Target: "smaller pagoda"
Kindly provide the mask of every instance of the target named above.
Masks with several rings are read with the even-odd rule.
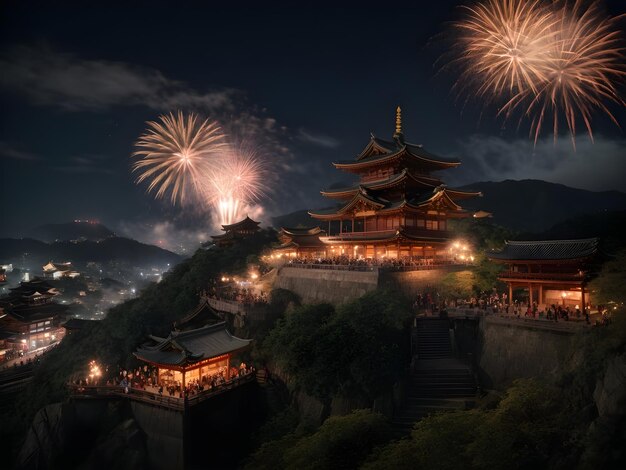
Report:
[[[248,238],[255,235],[260,230],[259,226],[260,222],[255,221],[247,216],[242,220],[235,223],[222,225],[222,229],[225,233],[223,234],[211,236],[214,244],[220,247],[230,246],[238,240]]]
[[[211,325],[206,325],[200,328],[186,331],[172,331],[167,338],[150,336],[152,344],[140,346],[134,354],[137,359],[157,367],[159,383],[166,385],[181,384],[183,390],[191,381],[201,381],[203,377],[209,377],[222,373],[226,381],[230,380],[231,359],[234,354],[248,348],[253,340],[243,339],[231,335],[224,322]]]

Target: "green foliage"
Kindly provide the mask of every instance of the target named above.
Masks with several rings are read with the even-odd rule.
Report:
[[[324,401],[337,393],[356,394],[372,399],[384,392],[398,379],[408,361],[408,348],[406,327],[411,314],[404,302],[395,294],[387,292],[372,292],[336,310],[329,304],[306,305],[287,313],[284,319],[280,320],[262,345],[266,355],[275,359],[304,391]]]
[[[473,292],[475,283],[475,276],[473,272],[469,270],[465,271],[447,273],[437,285],[437,289],[442,298],[447,299],[458,299],[467,298],[471,296]]]
[[[485,421],[485,415],[478,410],[438,414],[427,417],[417,423],[409,439],[404,439],[390,444],[374,454],[364,469],[371,470],[397,469],[434,468],[446,470],[453,470],[467,468],[472,468],[467,456],[466,447],[474,440],[476,429]]]
[[[517,380],[507,391],[506,395],[495,410],[484,413],[485,419],[477,428],[474,440],[467,447],[467,451],[475,467],[487,469],[492,468],[548,468],[552,460],[565,451],[568,431],[566,409],[568,405],[557,388],[549,386],[535,379]]]
[[[594,299],[597,303],[606,304],[610,302],[620,305],[624,305],[626,301],[626,250],[620,250],[614,258],[603,265],[598,277],[590,283],[590,288],[593,293]]]
[[[535,379],[517,380],[508,391],[495,410],[473,410],[433,415],[423,419],[415,427],[410,438],[386,446],[372,456],[365,468],[369,470],[390,468],[399,469],[425,468],[452,469],[474,468],[481,469],[506,468],[550,468],[557,462],[564,462],[568,453],[568,435],[567,402],[563,400],[558,389],[549,386]]]
[[[499,225],[495,224],[490,219],[481,219],[467,218],[465,219],[453,219],[449,221],[449,230],[468,241],[477,252],[503,248],[505,241],[515,237],[515,232]]]
[[[391,437],[391,432],[388,421],[382,415],[366,410],[356,410],[350,415],[338,417],[332,417],[326,420],[316,432],[308,436],[298,437],[294,434],[290,434],[280,439],[266,443],[253,455],[247,467],[251,469],[276,469],[280,468],[301,470],[308,469],[357,469],[375,447],[388,442]]]
[[[504,265],[503,265],[489,261],[484,255],[479,255],[477,258],[476,263],[472,269],[474,276],[474,290],[479,293],[482,292],[491,292],[495,288],[499,291],[503,291],[506,285],[497,279],[500,272],[504,269]]]

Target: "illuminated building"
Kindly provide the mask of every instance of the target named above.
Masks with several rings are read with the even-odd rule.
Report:
[[[54,302],[53,298],[60,293],[47,282],[41,279],[36,278],[28,282],[21,282],[19,286],[11,289],[11,293],[0,299],[0,330],[6,337],[7,346],[14,349],[30,350],[46,346],[61,339],[64,334],[64,329],[59,326],[65,318],[68,307]]]
[[[250,237],[256,234],[259,230],[259,226],[260,222],[255,221],[246,216],[243,220],[229,225],[222,225],[222,230],[226,233],[219,235],[211,236],[214,244],[221,247],[226,246],[230,246],[238,240]]]
[[[231,367],[231,359],[234,354],[248,348],[253,340],[237,338],[228,332],[225,322],[212,325],[206,325],[200,328],[184,331],[172,331],[166,339],[150,335],[153,344],[140,346],[134,354],[139,360],[153,365],[158,368],[158,381],[165,386],[180,384],[183,388],[193,380],[199,381],[205,376],[210,376],[222,373],[225,379],[230,381]]]
[[[334,209],[308,212],[312,217],[328,224],[327,236],[320,236],[320,240],[328,246],[330,256],[345,255],[350,257],[375,259],[404,257],[438,259],[447,256],[447,247],[453,235],[449,230],[448,223],[449,219],[470,217],[474,214],[463,209],[459,202],[465,199],[480,196],[480,193],[448,188],[438,176],[438,172],[458,167],[460,162],[440,158],[426,151],[422,146],[406,142],[402,131],[401,112],[398,106],[396,118],[396,128],[392,140],[383,140],[372,135],[370,141],[354,161],[343,161],[334,163],[335,168],[359,176],[359,181],[349,187],[320,191],[323,196],[340,202],[340,206]]]
[[[57,280],[63,278],[74,278],[79,276],[80,273],[71,269],[71,262],[58,263],[54,263],[51,261],[42,267],[43,271],[44,278]]]
[[[589,239],[538,241],[508,241],[504,249],[500,252],[489,253],[488,257],[493,261],[507,265],[508,270],[499,273],[499,279],[509,285],[509,302],[512,302],[513,290],[522,288],[528,291],[528,299],[531,305],[535,302],[539,305],[559,305],[575,307],[589,304],[589,293],[585,289],[594,260],[598,255],[598,238]]]

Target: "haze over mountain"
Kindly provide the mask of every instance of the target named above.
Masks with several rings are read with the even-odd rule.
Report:
[[[461,203],[463,207],[471,211],[482,210],[493,213],[493,222],[516,231],[531,233],[544,232],[556,224],[575,217],[606,211],[626,210],[626,193],[618,191],[607,191],[597,192],[573,188],[564,185],[538,180],[506,180],[499,182],[479,182],[466,185],[461,188],[481,191],[484,197],[469,199]],[[310,217],[305,209],[272,218],[273,227],[318,226],[324,228],[325,224],[320,225],[319,221]]]
[[[44,264],[51,260],[59,262],[70,261],[76,265],[81,263],[94,262],[104,263],[114,261],[118,261],[130,264],[132,266],[146,266],[172,264],[178,263],[182,257],[174,253],[156,246],[144,244],[135,240],[119,237],[109,237],[99,242],[88,240],[76,242],[64,241],[49,243],[32,239],[18,239],[8,238],[0,239],[0,260],[4,263],[15,263],[19,265],[26,257],[29,264]]]
[[[76,220],[71,222],[44,224],[29,230],[25,234],[25,238],[31,238],[50,243],[56,241],[79,240],[89,240],[96,241],[115,236],[114,232],[102,224],[97,222]]]

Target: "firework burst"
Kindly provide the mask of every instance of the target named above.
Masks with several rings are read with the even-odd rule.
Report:
[[[226,149],[225,137],[217,123],[209,120],[202,121],[193,113],[185,116],[180,111],[176,114],[161,115],[158,122],[148,122],[148,129],[138,140],[135,145],[137,149],[132,156],[138,158],[132,165],[132,171],[138,173],[136,181],[139,184],[145,181],[150,181],[147,191],[154,194],[158,200],[169,194],[172,204],[183,204],[191,199],[199,190],[214,164],[212,160],[222,151]]]
[[[234,144],[225,152],[209,174],[206,180],[204,190],[207,198],[214,207],[218,215],[221,224],[231,224],[243,216],[243,211],[266,195],[266,186],[265,181],[266,173],[264,161],[252,145]]]
[[[548,3],[543,0],[488,0],[484,3],[471,7],[464,7],[465,18],[452,26],[457,34],[457,56],[450,64],[462,66],[462,73],[454,88],[466,91],[472,90],[476,96],[501,103],[498,113],[508,119],[518,110],[531,121],[530,132],[536,143],[546,119],[551,119],[555,139],[558,133],[560,119],[564,119],[574,144],[577,122],[581,119],[589,135],[593,139],[591,120],[593,111],[598,110],[606,114],[617,124],[616,120],[605,103],[610,102],[623,106],[624,102],[619,96],[617,88],[626,75],[624,63],[624,49],[617,23],[622,17],[603,17],[597,3],[592,3],[587,7],[579,0],[573,4],[565,2]]]

